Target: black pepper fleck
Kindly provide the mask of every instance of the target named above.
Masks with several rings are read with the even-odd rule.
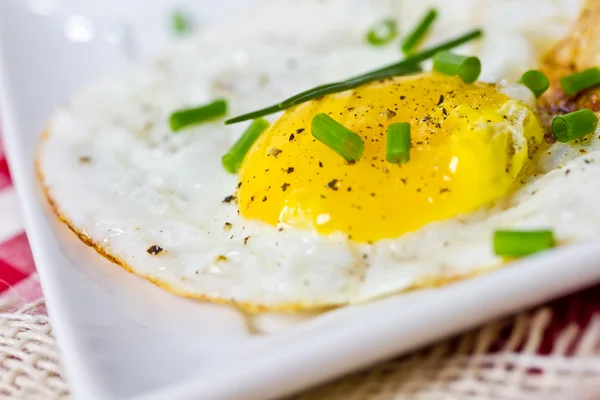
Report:
[[[283,185],[281,187],[282,191],[284,191],[285,193],[286,189],[291,185],[288,183],[283,183]]]
[[[288,167],[287,172],[289,174],[293,172],[294,172],[294,167]]]
[[[297,135],[298,134],[302,133],[305,129],[304,128],[300,128],[296,130]]]
[[[436,105],[439,106],[444,102],[444,96],[442,95],[440,95],[438,102]]]
[[[336,179],[334,179],[332,180],[326,184],[326,188],[327,187],[335,191],[339,190],[338,189],[338,180]]]
[[[267,196],[263,196],[262,201],[262,202],[266,202],[267,200]]]
[[[221,202],[226,203],[230,203],[236,199],[236,196],[232,195],[228,195],[230,196],[225,197],[223,201]]]
[[[293,141],[295,137],[293,133],[291,135],[290,133],[289,140],[289,141]]]
[[[151,254],[152,255],[157,255],[163,251],[163,250],[164,249],[157,245],[152,245],[147,249],[147,253]]]

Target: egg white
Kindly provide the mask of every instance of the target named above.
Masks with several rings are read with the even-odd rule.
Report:
[[[375,49],[364,44],[364,33],[376,20],[394,15],[405,33],[429,6],[437,6],[441,17],[427,43],[437,43],[473,27],[486,27],[486,36],[479,43],[463,46],[463,51],[480,56],[484,67],[482,78],[491,81],[513,81],[525,70],[535,66],[545,48],[540,47],[539,35],[548,43],[564,34],[578,11],[571,1],[434,1],[417,3],[406,1],[290,1],[271,0],[206,30],[193,39],[177,45],[159,60],[134,66],[128,72],[87,87],[66,106],[52,114],[37,160],[42,184],[57,213],[88,242],[134,272],[182,295],[239,304],[250,309],[294,310],[334,306],[363,301],[417,287],[430,286],[473,275],[503,264],[490,248],[493,229],[551,227],[562,244],[600,234],[600,210],[595,203],[600,186],[600,154],[596,138],[581,145],[588,148],[587,155],[556,144],[552,154],[537,161],[548,171],[492,208],[431,224],[409,234],[368,245],[349,241],[343,233],[323,236],[309,230],[275,227],[239,217],[235,203],[222,201],[234,192],[238,178],[222,169],[221,158],[247,125],[223,126],[221,122],[207,123],[174,134],[167,125],[169,115],[175,109],[200,104],[222,96],[229,100],[231,116],[267,105],[308,87],[356,74],[398,60],[398,46]],[[511,86],[509,95],[522,99],[522,88]],[[165,250],[156,256],[146,252],[152,244]]]

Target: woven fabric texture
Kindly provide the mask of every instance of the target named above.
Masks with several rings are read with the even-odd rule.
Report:
[[[44,306],[42,301],[37,301],[22,308],[15,313],[0,314],[0,399],[55,400],[68,398],[68,389],[66,383],[61,377],[58,351],[47,316],[44,313]]]
[[[578,322],[570,322],[552,333],[551,348],[544,352],[545,339],[552,328],[555,307],[545,307],[510,318],[496,321],[459,337],[450,339],[411,355],[380,364],[360,373],[348,376],[296,396],[295,400],[490,400],[592,400],[600,391],[600,314],[594,314],[583,328]],[[36,301],[13,313],[0,314],[0,399],[64,400],[69,398],[68,386],[62,377],[58,351],[42,301]]]
[[[489,400],[545,400],[590,399],[600,391],[600,357],[597,352],[600,339],[600,316],[596,316],[585,330],[574,324],[569,325],[557,336],[550,354],[543,355],[537,354],[543,342],[544,333],[551,323],[552,311],[548,308],[540,308],[534,312],[520,314],[511,319],[498,321],[457,338],[445,341],[413,355],[381,364],[368,370],[320,387],[300,396],[298,400],[357,400],[361,399],[378,400],[464,400],[468,399]]]

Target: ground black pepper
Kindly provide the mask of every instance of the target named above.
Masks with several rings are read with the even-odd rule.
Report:
[[[338,180],[336,179],[334,179],[332,180],[326,184],[327,187],[335,191],[339,190],[338,189]]]
[[[152,255],[157,255],[163,251],[163,250],[164,249],[157,245],[152,245],[147,249],[147,253],[151,254]]]
[[[225,197],[223,201],[221,202],[225,203],[229,203],[235,200],[236,198],[236,196],[232,195],[228,195],[230,196]]]

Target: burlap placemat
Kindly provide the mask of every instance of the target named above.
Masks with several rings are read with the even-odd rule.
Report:
[[[297,396],[296,400],[398,400],[402,399],[429,400],[497,399],[501,400],[592,399],[595,393],[600,393],[600,314],[594,314],[584,328],[572,321],[551,334],[552,341],[548,342],[548,334],[556,308],[543,307],[508,319],[499,320],[456,338],[450,339],[411,355],[380,364],[366,371],[345,377]],[[23,307],[16,312],[0,314],[0,399],[64,400],[69,398],[68,387],[61,374],[60,358],[49,320],[44,312],[44,304],[41,300]]]

